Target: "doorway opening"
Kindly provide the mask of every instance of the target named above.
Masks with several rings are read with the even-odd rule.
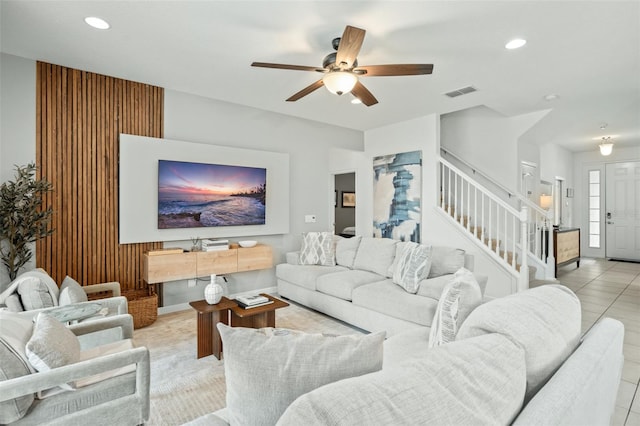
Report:
[[[334,174],[334,234],[349,238],[356,235],[356,194],[355,190],[356,176],[355,172]]]

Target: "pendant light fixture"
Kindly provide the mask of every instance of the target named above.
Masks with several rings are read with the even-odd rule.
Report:
[[[606,137],[602,137],[602,141],[599,146],[601,155],[603,156],[607,156],[611,154],[612,152],[613,147],[613,143],[611,142],[611,138],[612,137],[608,136]]]

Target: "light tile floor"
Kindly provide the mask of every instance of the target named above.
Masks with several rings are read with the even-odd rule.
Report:
[[[578,269],[575,264],[559,268],[557,281],[573,290],[581,300],[582,310],[582,331],[586,332],[599,318],[610,317],[620,320],[625,325],[624,355],[625,359],[622,376],[622,380],[618,393],[612,426],[640,426],[640,263],[622,262],[599,259],[582,258]],[[531,282],[532,287],[542,284],[539,282]]]

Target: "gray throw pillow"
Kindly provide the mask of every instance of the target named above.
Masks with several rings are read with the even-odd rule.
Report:
[[[300,265],[312,265],[335,266],[335,258],[333,234],[329,232],[309,232],[304,234],[300,253]]]
[[[54,302],[47,285],[38,278],[31,276],[25,276],[19,280],[21,280],[17,287],[17,290],[24,308],[27,311],[32,310],[46,308],[55,306]]]
[[[60,306],[89,301],[87,295],[80,284],[72,278],[68,276],[66,276],[62,283],[60,288],[59,301]]]
[[[476,308],[468,317],[459,330],[455,340],[460,340],[490,333],[501,333],[524,348],[527,370],[527,387],[525,403],[529,401],[574,350],[578,344],[581,334],[581,311],[580,302],[576,295],[564,285],[546,285],[490,301]]]
[[[429,338],[429,347],[439,346],[447,343],[455,341],[456,335],[460,327],[471,312],[482,303],[482,295],[481,290],[473,274],[468,270],[464,268],[460,268],[443,290],[439,300],[438,306],[432,322]]]
[[[414,294],[418,291],[420,281],[424,279],[428,276],[431,265],[430,255],[431,253],[431,247],[408,242],[406,243],[398,243],[398,247],[402,244],[400,253],[396,252],[393,269],[393,282],[401,287],[409,293]]]
[[[42,312],[38,314],[31,339],[27,342],[25,350],[30,363],[38,371],[46,371],[81,361],[80,360],[80,344],[78,338],[66,327],[52,316],[45,312]],[[67,386],[60,386],[66,389],[73,389],[72,385]]]
[[[429,274],[429,278],[432,278],[448,274],[453,274],[465,265],[465,251],[457,248],[437,246],[433,246],[431,256],[431,268]]]
[[[233,328],[219,323],[217,326],[220,332],[224,349],[224,363],[227,392],[226,400],[230,423],[246,426],[255,425],[273,425],[292,402],[299,396],[328,383],[380,370],[382,366],[384,332],[360,336],[326,336],[319,334],[307,334],[290,330],[266,328],[261,329]]]

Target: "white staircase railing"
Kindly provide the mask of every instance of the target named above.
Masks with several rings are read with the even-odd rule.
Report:
[[[439,156],[441,196],[439,207],[455,220],[457,224],[478,240],[478,246],[488,253],[508,271],[516,277],[518,282],[517,291],[523,291],[529,287],[529,246],[530,208],[525,202],[519,211],[514,208],[449,162]],[[517,257],[520,248],[525,248],[526,255],[521,255],[519,263]]]
[[[553,243],[552,239],[553,231],[552,221],[553,217],[553,209],[546,210],[519,194],[517,196],[521,203],[529,208],[528,226],[527,231],[530,237],[528,251],[530,258],[540,267],[544,270],[544,277],[547,279],[555,279],[555,256]]]

